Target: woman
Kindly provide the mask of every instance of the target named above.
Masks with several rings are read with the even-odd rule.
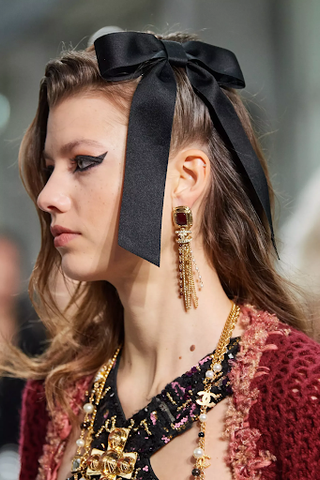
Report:
[[[42,246],[31,281],[31,293],[53,337],[45,354],[34,360],[20,359],[29,382],[24,397],[21,446],[22,461],[21,479],[61,480],[87,478],[178,479],[317,478],[316,460],[319,456],[319,346],[299,331],[304,323],[290,292],[274,269],[275,253],[266,167],[245,109],[234,89],[245,86],[241,71],[233,54],[181,34],[160,38],[148,33],[124,32],[102,36],[85,52],[64,52],[59,59],[49,62],[41,85],[38,112],[23,141],[20,154],[22,175],[27,189],[38,209],[42,230]],[[59,312],[49,290],[60,267],[66,276],[80,282],[69,304],[77,313]]]

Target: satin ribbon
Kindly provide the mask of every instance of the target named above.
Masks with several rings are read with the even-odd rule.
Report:
[[[259,216],[261,208],[257,208],[257,200],[266,215],[270,228],[272,240],[275,246],[267,181],[259,160],[230,101],[219,87],[245,88],[245,83],[241,70],[235,55],[230,51],[198,41],[178,42],[158,39],[152,34],[133,32],[118,32],[102,36],[94,42],[101,76],[106,80],[119,82],[141,77],[133,97],[129,116],[124,183],[119,225],[118,242],[121,247],[156,265],[160,265],[161,230],[163,201],[176,97],[176,82],[172,66],[184,68],[195,92],[207,106],[214,124],[224,133],[225,140],[236,161],[245,175],[252,193],[251,200]]]

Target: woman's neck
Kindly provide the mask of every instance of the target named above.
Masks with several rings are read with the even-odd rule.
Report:
[[[182,374],[209,352],[214,350],[220,337],[223,327],[231,309],[231,304],[222,287],[215,271],[208,263],[205,258],[196,258],[205,285],[201,292],[197,292],[199,299],[199,305],[197,309],[193,307],[186,313],[183,301],[178,295],[178,280],[175,258],[163,258],[160,268],[143,262],[139,271],[116,286],[125,311],[124,325],[125,329],[125,337],[119,370],[118,381],[124,396],[138,386],[142,404],[159,392],[169,381]]]

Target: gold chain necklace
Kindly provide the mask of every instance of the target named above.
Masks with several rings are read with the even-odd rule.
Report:
[[[81,431],[79,439],[76,440],[77,449],[76,454],[72,461],[71,467],[71,471],[75,480],[80,480],[80,478],[86,478],[86,469],[91,466],[88,462],[90,455],[90,450],[94,429],[94,423],[101,398],[106,381],[119,353],[120,349],[118,347],[112,359],[107,362],[98,372],[95,378],[88,402],[82,407],[85,414],[84,420],[81,426]]]
[[[210,367],[206,372],[203,382],[204,386],[204,390],[197,393],[202,398],[195,401],[200,405],[199,423],[200,431],[198,434],[198,447],[194,450],[193,455],[195,459],[195,464],[191,474],[199,480],[203,480],[205,477],[204,469],[211,465],[207,461],[211,459],[205,452],[205,441],[207,414],[207,409],[214,406],[215,402],[211,402],[211,397],[215,399],[215,394],[211,393],[211,389],[214,383],[220,379],[222,372],[222,362],[226,353],[229,342],[240,313],[240,307],[233,302],[232,303],[232,307],[220,337],[216,350],[211,356],[212,359]]]
[[[81,427],[81,434],[76,442],[77,448],[76,454],[72,461],[71,471],[73,475],[70,479],[79,480],[89,479],[93,475],[100,475],[100,480],[115,480],[120,477],[128,479],[132,478],[137,457],[137,453],[125,453],[124,448],[131,429],[125,428],[112,428],[108,437],[108,447],[106,451],[101,451],[97,449],[91,449],[92,438],[94,433],[94,423],[103,393],[106,381],[121,349],[118,347],[112,359],[101,368],[95,378],[88,402],[83,407],[85,417]],[[211,393],[211,388],[220,378],[222,374],[222,364],[234,328],[240,313],[240,307],[232,303],[232,307],[222,332],[215,352],[210,356],[212,360],[210,367],[206,372],[203,382],[205,388],[198,393],[199,398],[195,401],[200,405],[199,423],[200,429],[198,436],[198,445],[193,454],[195,463],[192,474],[195,479],[204,480],[205,476],[204,469],[211,465],[207,462],[210,458],[205,452],[205,441],[207,414],[207,409],[215,405],[211,398],[216,399],[215,394]]]

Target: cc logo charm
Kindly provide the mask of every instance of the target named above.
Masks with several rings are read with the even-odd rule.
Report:
[[[211,402],[211,397],[215,400],[217,400],[221,395],[219,394],[217,395],[210,392],[202,391],[198,392],[198,394],[203,399],[198,399],[197,398],[196,403],[202,406],[206,406],[208,408],[215,406],[216,403],[215,402]]]

